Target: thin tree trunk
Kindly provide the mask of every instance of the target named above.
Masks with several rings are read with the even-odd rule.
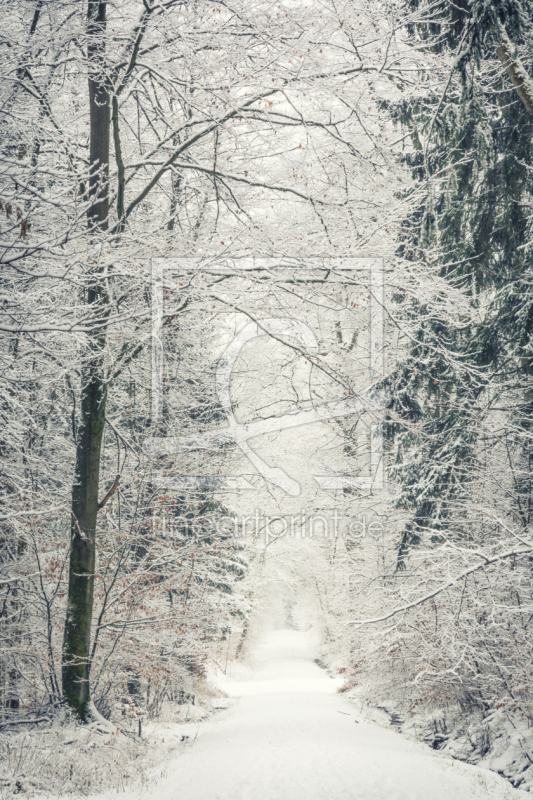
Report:
[[[533,115],[533,82],[519,59],[513,56],[513,47],[506,33],[502,31],[501,41],[496,47],[496,53],[512,83],[519,97],[529,114]]]
[[[82,391],[76,449],[76,463],[72,497],[71,538],[67,616],[65,625],[62,674],[64,699],[77,716],[84,721],[90,718],[89,701],[90,645],[96,548],[96,525],[99,506],[98,495],[102,438],[104,430],[107,387],[104,374],[103,354],[106,335],[104,326],[95,328],[91,338],[91,354],[82,372]],[[89,227],[95,234],[107,230],[109,210],[108,176],[110,136],[110,118],[109,93],[103,72],[105,49],[106,2],[102,0],[88,0],[88,58],[91,71],[89,79],[90,127],[90,161],[91,175],[89,185],[91,204],[89,212]],[[98,271],[86,292],[86,301],[101,324],[108,312],[108,299]]]

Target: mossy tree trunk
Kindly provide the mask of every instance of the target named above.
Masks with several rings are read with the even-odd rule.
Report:
[[[90,338],[90,351],[82,370],[82,391],[76,449],[76,462],[72,498],[71,534],[67,615],[65,624],[62,674],[64,699],[76,716],[85,721],[90,717],[89,704],[90,645],[93,602],[96,547],[96,526],[99,507],[98,496],[102,440],[104,431],[107,387],[104,370],[105,321],[109,308],[107,295],[100,271],[90,274],[84,302],[90,307],[96,323]],[[90,125],[90,170],[89,194],[91,201],[88,217],[90,229],[96,237],[108,228],[109,204],[108,178],[110,139],[110,100],[104,72],[105,52],[106,2],[101,0],[88,0],[88,42]]]

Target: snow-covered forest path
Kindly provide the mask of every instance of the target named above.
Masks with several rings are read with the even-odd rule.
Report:
[[[224,682],[225,692],[241,698],[222,718],[207,724],[208,728],[190,748],[168,764],[166,776],[150,789],[159,800],[321,800],[470,800],[474,798],[511,798],[526,797],[525,793],[515,790],[496,774],[436,756],[425,746],[408,741],[398,733],[361,721],[354,705],[337,693],[339,683],[316,665],[307,635],[303,632],[284,630],[268,634],[257,653],[257,666],[250,680]],[[126,791],[121,797],[135,798],[140,795]]]

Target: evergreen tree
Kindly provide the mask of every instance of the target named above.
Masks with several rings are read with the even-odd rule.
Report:
[[[530,2],[423,5],[415,0],[408,6],[413,15],[408,31],[427,53],[428,73],[419,91],[392,110],[398,122],[412,130],[413,149],[405,156],[417,181],[425,187],[423,199],[410,219],[400,253],[411,276],[410,294],[399,293],[400,317],[415,331],[409,353],[397,371],[395,410],[403,416],[388,428],[399,436],[396,469],[402,488],[399,504],[414,512],[399,542],[398,567],[403,569],[408,548],[420,543],[422,533],[429,532],[434,541],[450,535],[473,535],[465,504],[481,468],[479,442],[484,423],[497,405],[511,404],[520,446],[529,452],[529,390],[531,313],[529,223],[528,203],[531,193],[531,115],[528,73],[533,58]],[[432,275],[431,291],[420,276]],[[441,82],[432,80],[438,70],[445,74]],[[521,472],[514,453],[513,466]]]

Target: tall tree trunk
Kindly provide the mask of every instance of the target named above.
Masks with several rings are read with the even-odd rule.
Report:
[[[107,386],[105,381],[103,357],[106,334],[104,326],[95,328],[91,336],[91,353],[82,371],[82,391],[76,449],[76,463],[72,497],[72,514],[67,617],[65,623],[62,676],[64,699],[77,716],[84,721],[90,718],[89,700],[90,646],[96,548],[96,531],[101,450],[105,421]],[[106,0],[88,0],[88,40],[90,127],[90,163],[91,175],[89,185],[91,204],[88,215],[89,229],[95,236],[108,228],[109,202],[108,179],[110,139],[110,117],[109,94],[104,72],[106,11]],[[99,272],[95,271],[86,292],[86,302],[101,325],[108,312],[108,298]]]

